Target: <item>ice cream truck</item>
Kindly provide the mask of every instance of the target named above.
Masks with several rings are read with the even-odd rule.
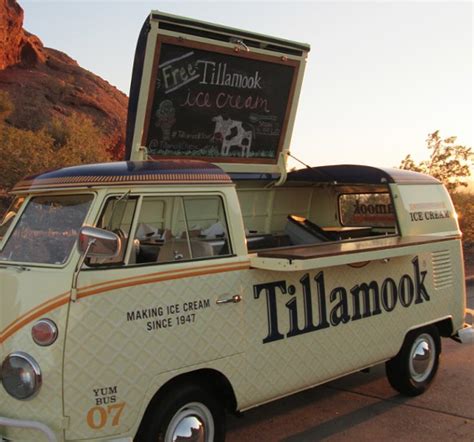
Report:
[[[131,87],[125,161],[65,168],[25,178],[12,189],[14,199],[0,226],[0,439],[4,441],[224,441],[226,413],[239,412],[383,362],[391,385],[405,395],[419,395],[429,387],[437,373],[442,337],[470,342],[474,329],[465,323],[465,295],[461,235],[452,203],[444,186],[432,177],[412,172],[358,165],[307,167],[287,173],[286,164],[309,45],[152,11],[138,40]]]

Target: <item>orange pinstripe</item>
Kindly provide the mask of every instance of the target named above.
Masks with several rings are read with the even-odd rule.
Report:
[[[69,301],[69,293],[60,295],[52,300],[46,302],[36,307],[18,318],[8,326],[4,331],[0,333],[0,344],[4,342],[8,338],[15,333],[24,326],[38,318],[63,305],[67,304]]]
[[[159,272],[148,275],[122,279],[117,281],[109,281],[85,287],[78,291],[78,299],[84,298],[113,290],[139,285],[178,279],[181,278],[199,276],[224,272],[228,271],[245,270],[250,268],[250,262],[245,262],[232,265],[224,264],[211,266],[207,266],[190,270],[177,270],[161,273]],[[0,334],[0,345],[4,342],[21,328],[42,316],[68,303],[70,298],[69,291],[41,304],[18,318],[9,325]]]
[[[177,274],[181,275],[185,275],[190,272],[201,271],[204,275],[206,270],[223,269],[223,271],[229,270],[233,270],[237,267],[249,268],[250,265],[248,261],[246,262],[236,263],[232,265],[226,264],[216,264],[199,267],[197,267],[194,269],[179,269],[173,270],[166,272],[156,272],[149,274],[145,276],[141,275],[133,277],[119,279],[113,281],[114,284],[132,281],[135,280],[142,280],[146,278],[152,278],[156,276],[165,277],[163,276]],[[81,292],[102,286],[106,286],[110,285],[111,281],[107,281],[105,282],[99,283],[84,287],[80,290]]]

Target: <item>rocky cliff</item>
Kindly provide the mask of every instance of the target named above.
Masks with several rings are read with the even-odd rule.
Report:
[[[15,109],[8,118],[7,123],[20,128],[36,130],[46,125],[54,117],[66,117],[74,113],[84,114],[92,119],[96,125],[102,129],[110,141],[111,149],[117,158],[123,148],[128,98],[123,93],[106,81],[79,66],[77,62],[64,53],[43,46],[41,40],[23,29],[23,10],[15,0],[0,0],[0,90],[7,91]]]

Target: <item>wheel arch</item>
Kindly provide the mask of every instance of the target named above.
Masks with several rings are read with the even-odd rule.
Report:
[[[145,412],[142,417],[140,425],[152,414],[155,407],[159,405],[159,401],[171,391],[177,388],[181,385],[195,384],[203,387],[216,396],[224,405],[226,410],[234,413],[237,409],[237,399],[233,388],[227,377],[219,371],[214,369],[205,368],[181,374],[176,376],[169,380],[158,389],[153,396],[146,407]]]
[[[433,320],[428,322],[417,324],[409,328],[405,331],[403,340],[400,345],[398,349],[397,354],[399,353],[407,337],[411,332],[432,326],[436,327],[438,331],[440,337],[450,337],[453,333],[454,328],[453,325],[453,320],[452,316],[446,316],[446,317]]]
[[[439,335],[442,337],[450,337],[452,336],[454,332],[453,319],[452,317],[448,317],[446,318],[438,321],[432,324],[435,325],[438,329]]]

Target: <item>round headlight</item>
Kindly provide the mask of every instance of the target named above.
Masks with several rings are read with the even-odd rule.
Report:
[[[42,379],[40,368],[37,362],[28,354],[21,352],[15,352],[7,356],[3,362],[1,369],[1,378],[3,386],[10,395],[17,399],[27,399],[33,397],[39,390],[41,385]]]

